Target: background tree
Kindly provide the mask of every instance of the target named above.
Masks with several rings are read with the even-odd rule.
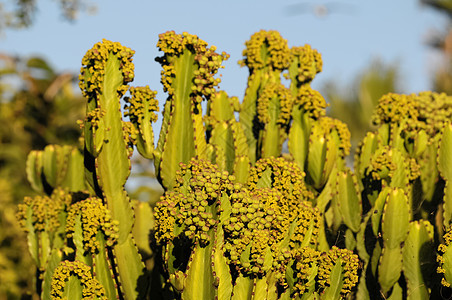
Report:
[[[38,10],[38,0],[28,0],[6,1],[2,0],[0,3],[0,32],[7,28],[19,29],[28,27],[32,25],[36,14]],[[90,12],[95,12],[95,6],[87,1],[83,0],[57,0],[62,15],[65,20],[72,21],[76,19],[79,12],[83,11]]]

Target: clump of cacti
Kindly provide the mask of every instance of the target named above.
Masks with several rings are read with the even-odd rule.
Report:
[[[27,164],[28,177],[33,188],[44,195],[25,199],[17,214],[27,235],[31,254],[37,265],[37,291],[43,298],[154,299],[368,299],[393,298],[425,299],[447,294],[452,278],[450,251],[451,209],[450,169],[452,142],[452,97],[428,92],[412,95],[388,94],[380,99],[373,121],[377,129],[366,136],[358,148],[353,170],[345,163],[350,150],[350,133],[345,124],[326,115],[327,103],[320,93],[312,89],[311,82],[322,69],[321,55],[309,46],[290,48],[277,31],[259,31],[247,43],[240,64],[250,70],[243,102],[217,89],[220,79],[215,76],[227,56],[194,35],[169,32],[160,35],[157,47],[165,53],[156,59],[162,66],[161,81],[168,96],[164,106],[162,128],[155,148],[152,123],[156,121],[158,108],[157,94],[148,87],[129,87],[134,75],[131,49],[105,40],[88,51],[82,62],[80,86],[87,101],[86,119],[80,122],[83,129],[83,150],[53,145],[30,154]],[[144,157],[154,162],[157,177],[165,192],[154,206],[130,200],[125,187],[131,168],[130,159],[134,148]],[[120,110],[122,98],[125,102],[124,113]],[[208,102],[204,114],[202,101]]]

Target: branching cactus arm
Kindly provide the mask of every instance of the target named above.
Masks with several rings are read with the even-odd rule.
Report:
[[[326,113],[325,109],[327,105],[325,100],[319,92],[311,89],[309,85],[308,85],[298,90],[298,94],[296,94],[293,106],[292,117],[293,121],[289,131],[289,139],[288,143],[289,151],[300,168],[304,170],[308,155],[310,139],[313,123],[325,116]]]
[[[220,78],[214,78],[223,61],[229,57],[226,53],[218,54],[214,46],[207,48],[208,44],[196,36],[185,33],[178,35],[173,32],[168,32],[160,35],[157,47],[164,52],[163,56],[157,59],[163,68],[161,81],[164,87],[164,91],[168,92],[168,98],[165,104],[161,131],[156,151],[155,163],[157,175],[165,189],[172,189],[175,184],[175,175],[180,163],[187,163],[192,157],[197,156],[201,158],[206,158],[206,145],[205,128],[203,124],[201,103],[203,99],[208,99],[215,94],[215,87],[220,82]]]
[[[275,157],[279,156],[282,151],[282,147],[287,137],[287,133],[289,129],[289,125],[291,118],[293,99],[289,89],[282,84],[273,84],[269,83],[263,90],[257,101],[257,124],[259,128],[263,128],[259,132],[257,143],[259,158],[264,158],[273,156]]]
[[[322,62],[321,55],[309,45],[301,47],[293,47],[291,50],[291,61],[288,69],[288,73],[285,74],[286,78],[290,79],[290,90],[294,101],[292,115],[293,121],[289,133],[289,141],[288,146],[290,152],[301,169],[304,170],[305,162],[308,150],[309,136],[311,129],[311,125],[312,119],[316,120],[320,117],[325,115],[325,109],[327,105],[325,101],[319,92],[312,90],[310,84],[316,74],[322,71]]]
[[[443,202],[443,226],[447,228],[450,224],[452,220],[452,190],[451,186],[452,172],[452,153],[450,149],[452,149],[452,126],[450,123],[446,123],[443,129],[439,146],[438,157],[438,169],[442,177],[445,181],[444,195]]]
[[[128,127],[122,118],[120,99],[128,89],[127,84],[133,80],[134,72],[132,61],[133,51],[116,43],[105,40],[101,43],[97,43],[83,58],[80,79],[80,86],[84,95],[87,99],[87,116],[85,122],[85,162],[87,178],[91,183],[98,197],[103,200],[111,214],[112,219],[118,223],[118,234],[117,241],[113,246],[111,261],[114,261],[114,267],[118,271],[119,289],[126,299],[135,299],[142,296],[146,289],[138,285],[143,281],[139,279],[144,275],[144,265],[133,240],[131,232],[134,220],[132,207],[124,186],[130,173],[130,161],[131,151],[129,147],[130,139]]]
[[[30,152],[27,158],[26,170],[28,179],[30,183],[35,191],[50,195],[55,188],[66,188],[71,192],[78,192],[86,190],[84,176],[83,155],[79,149],[70,146],[48,145],[42,150],[35,150]]]
[[[17,216],[20,224],[26,233],[31,255],[35,262],[38,269],[36,281],[38,287],[42,282],[42,287],[41,296],[45,298],[50,294],[50,279],[56,266],[62,260],[64,245],[64,229],[66,225],[66,210],[72,200],[70,195],[59,189],[55,189],[51,197],[47,196],[26,197],[23,204],[19,205]]]
[[[154,159],[154,133],[151,124],[157,121],[157,115],[156,113],[159,109],[158,102],[155,98],[156,92],[151,90],[148,85],[144,87],[131,87],[130,89],[131,97],[126,97],[125,99],[128,104],[125,108],[126,108],[125,116],[129,117],[131,122],[136,130],[136,136],[135,141],[137,149],[142,156],[149,159]]]
[[[244,131],[240,124],[236,121],[234,113],[240,109],[238,99],[234,97],[228,97],[225,91],[220,91],[213,96],[208,103],[206,121],[206,132],[208,144],[208,153],[210,150],[210,160],[218,165],[221,170],[225,170],[236,177],[237,182],[244,183],[247,179],[250,166],[249,151]]]
[[[240,112],[240,121],[243,126],[248,142],[250,154],[249,154],[251,163],[254,164],[260,156],[257,146],[257,141],[259,137],[259,132],[263,130],[259,126],[257,102],[267,84],[280,84],[281,73],[288,68],[291,55],[287,43],[278,32],[261,30],[251,36],[250,40],[245,43],[246,48],[243,52],[244,59],[239,62],[242,66],[247,66],[250,74]]]
[[[116,288],[112,266],[109,260],[107,247],[112,247],[118,237],[118,226],[117,222],[111,219],[110,213],[99,198],[91,197],[71,205],[68,214],[66,230],[67,236],[75,245],[75,260],[82,262],[91,267],[95,278],[101,283],[105,290],[108,299],[112,299],[118,297],[118,292]]]
[[[410,223],[409,235],[408,236],[404,243],[403,250],[403,272],[407,282],[407,289],[408,299],[429,299],[430,292],[428,287],[430,282],[435,275],[435,252],[433,240],[434,230],[433,226],[427,221],[414,221]]]

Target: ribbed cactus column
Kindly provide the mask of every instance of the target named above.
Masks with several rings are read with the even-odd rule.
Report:
[[[257,101],[257,122],[255,123],[256,127],[260,128],[257,142],[258,158],[264,158],[273,156],[277,157],[281,154],[283,144],[286,140],[290,122],[293,103],[293,98],[290,92],[290,90],[280,83],[268,83],[262,91]]]
[[[112,269],[113,265],[108,256],[108,250],[115,244],[118,237],[118,221],[112,220],[110,212],[102,202],[101,198],[91,197],[72,204],[68,211],[66,230],[67,237],[75,247],[75,261],[82,263],[90,267],[94,277],[104,288],[106,297],[109,299],[119,298],[119,292],[117,289]]]
[[[131,97],[125,97],[125,101],[128,103],[125,107],[125,116],[130,117],[130,122],[133,126],[135,132],[132,133],[138,152],[144,157],[150,159],[154,159],[154,134],[152,126],[152,123],[157,121],[157,115],[156,113],[159,109],[158,102],[155,98],[157,93],[149,88],[149,86],[143,87],[131,87],[130,89]]]
[[[70,146],[48,145],[42,150],[34,150],[30,152],[27,158],[26,168],[27,178],[34,190],[41,193],[45,192],[49,196],[55,188],[66,188],[72,192],[78,192],[86,189],[84,177],[83,156],[82,152],[77,148]]]
[[[236,121],[234,113],[240,109],[237,97],[228,97],[225,91],[220,91],[213,96],[207,103],[207,114],[205,118],[206,126],[206,131],[208,146],[208,156],[211,161],[219,166],[222,171],[225,170],[236,177],[237,182],[244,183],[247,179],[250,166],[249,150],[244,131],[240,123]]]
[[[187,163],[192,157],[197,156],[201,158],[206,158],[206,142],[205,129],[203,123],[201,102],[215,94],[215,86],[220,82],[220,78],[214,78],[223,60],[227,59],[228,55],[224,53],[218,55],[214,46],[207,48],[208,44],[196,36],[185,33],[179,35],[171,31],[160,35],[157,47],[164,52],[163,56],[156,59],[162,66],[162,82],[165,92],[169,93],[164,107],[162,127],[155,155],[156,174],[165,189],[172,189],[175,184],[175,175],[180,163]]]
[[[86,53],[82,61],[80,84],[83,94],[87,99],[87,115],[84,126],[85,148],[85,163],[87,179],[96,195],[102,199],[111,214],[112,219],[118,223],[118,234],[116,242],[113,246],[110,259],[116,271],[116,275],[119,281],[118,292],[123,294],[126,299],[136,299],[143,296],[145,290],[140,287],[144,273],[144,265],[135,245],[131,234],[134,218],[132,207],[124,186],[130,173],[130,162],[131,150],[129,146],[129,133],[121,114],[120,99],[128,89],[127,83],[133,81],[134,73],[132,61],[133,51],[116,43],[105,40],[102,43],[98,43]]]
[[[309,138],[312,122],[325,115],[325,109],[327,105],[321,94],[310,87],[311,82],[317,73],[321,72],[323,64],[320,54],[308,45],[301,47],[293,47],[291,50],[291,61],[288,69],[288,73],[286,77],[290,79],[290,89],[294,102],[292,112],[292,123],[290,128],[288,145],[289,151],[300,168],[304,170],[305,166],[305,162],[308,154]]]
[[[240,121],[243,126],[246,135],[250,153],[250,160],[253,165],[261,156],[261,150],[258,145],[259,135],[263,140],[265,126],[262,126],[262,120],[266,123],[271,120],[275,122],[279,119],[284,125],[287,119],[276,116],[272,119],[268,113],[268,108],[260,121],[258,115],[258,107],[259,99],[263,94],[265,87],[269,84],[274,84],[276,88],[279,88],[281,73],[288,68],[290,60],[290,51],[286,42],[277,31],[267,31],[261,30],[251,36],[250,40],[245,43],[246,48],[243,52],[244,59],[239,63],[243,66],[247,66],[249,70],[249,76],[244,98],[241,106],[240,115]],[[278,97],[278,94],[267,94],[267,95],[260,100],[261,104],[261,109],[270,106],[272,111],[276,113],[276,107],[269,103],[273,97]],[[279,146],[280,137],[273,141]],[[282,108],[287,110],[287,107]]]

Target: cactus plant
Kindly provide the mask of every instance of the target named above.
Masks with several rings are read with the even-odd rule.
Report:
[[[55,145],[30,153],[27,163],[28,178],[35,189],[45,195],[25,199],[18,212],[38,269],[38,286],[43,297],[130,299],[144,298],[173,299],[397,299],[426,299],[446,293],[451,281],[450,242],[450,200],[451,97],[426,91],[417,95],[386,94],[380,100],[373,118],[376,130],[368,133],[358,148],[353,169],[345,163],[350,150],[350,133],[345,124],[326,115],[327,103],[320,93],[312,89],[311,82],[322,67],[321,55],[309,46],[289,48],[277,31],[259,31],[247,42],[242,65],[248,67],[250,74],[242,102],[217,89],[219,81],[215,76],[227,56],[192,34],[170,32],[160,35],[157,46],[164,54],[156,59],[162,67],[162,83],[168,96],[164,105],[162,128],[155,148],[153,127],[158,109],[157,94],[148,87],[128,87],[133,78],[132,50],[107,40],[95,45],[84,57],[79,84],[87,101],[86,119],[82,122],[84,143],[82,152],[75,148]],[[140,155],[154,162],[157,177],[164,190],[160,200],[152,205],[131,200],[125,188],[131,169],[130,158],[135,147]],[[120,104],[121,98],[126,102],[123,115]]]

